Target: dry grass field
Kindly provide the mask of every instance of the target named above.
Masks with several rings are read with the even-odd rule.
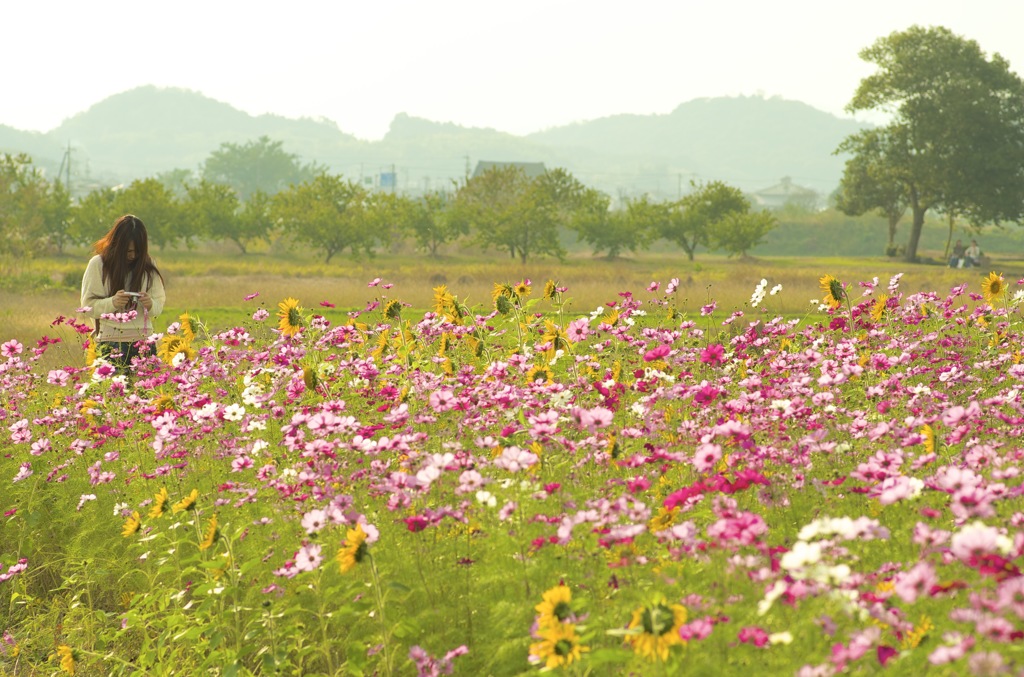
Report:
[[[155,259],[165,276],[168,295],[167,310],[156,324],[158,330],[186,310],[200,315],[216,329],[221,324],[241,324],[260,301],[271,311],[285,297],[297,298],[309,309],[325,301],[337,306],[338,311],[360,309],[383,293],[421,311],[430,305],[432,288],[444,283],[457,296],[479,312],[489,312],[493,283],[531,279],[538,294],[548,278],[568,287],[567,313],[583,313],[617,299],[620,292],[629,291],[642,300],[660,295],[645,291],[653,280],[664,286],[674,277],[681,281],[674,303],[680,310],[694,314],[711,298],[717,301],[720,314],[742,309],[749,312],[749,298],[762,277],[772,286],[782,284],[782,293],[768,297],[764,305],[769,313],[800,317],[814,310],[809,300],[820,298],[818,279],[828,273],[853,286],[850,296],[859,297],[858,282],[878,277],[883,286],[894,273],[905,273],[900,288],[906,293],[932,290],[942,292],[965,281],[976,292],[987,269],[956,270],[934,265],[912,265],[882,257],[865,259],[772,257],[741,260],[705,255],[690,263],[682,254],[652,252],[613,261],[578,254],[562,260],[543,259],[523,265],[502,257],[453,256],[435,260],[412,255],[390,255],[357,261],[339,256],[329,264],[289,253],[282,255],[259,254],[244,256],[222,251],[155,251]],[[55,317],[72,315],[79,302],[76,284],[88,254],[39,259],[18,265],[17,275],[52,281],[52,288],[20,291],[17,285],[5,285],[0,294],[0,340],[16,339],[29,345],[48,332]],[[1017,259],[996,259],[990,268],[1004,274],[1012,290],[1024,270],[1024,262]],[[395,285],[389,290],[367,287],[377,277]],[[259,300],[245,304],[242,298],[257,291]]]

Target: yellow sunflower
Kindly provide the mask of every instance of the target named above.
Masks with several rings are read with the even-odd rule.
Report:
[[[97,347],[97,343],[94,338],[90,338],[86,343],[86,364],[90,366],[95,362],[98,357]]]
[[[823,302],[831,308],[838,308],[846,294],[841,282],[831,275],[824,275],[819,280],[820,289],[823,295]]]
[[[991,272],[982,282],[982,294],[987,302],[992,303],[1002,298],[1005,293],[1006,287],[1002,275]]]
[[[165,487],[162,487],[158,493],[154,497],[154,501],[149,510],[148,516],[153,519],[161,517],[164,513],[164,511],[169,500],[169,495]]]
[[[401,311],[401,304],[397,299],[392,299],[385,304],[383,312],[384,317],[392,320],[396,320],[400,319]]]
[[[173,505],[172,510],[173,514],[178,514],[193,508],[198,498],[198,489],[193,489],[190,494],[186,496],[178,502]]]
[[[160,341],[157,350],[157,355],[168,364],[173,364],[175,358],[178,354],[182,354],[186,360],[191,360],[195,358],[197,353],[191,346],[190,341],[179,335],[165,335]]]
[[[446,285],[443,284],[432,289],[433,293],[434,311],[439,315],[448,315],[454,304],[454,296],[451,294]]]
[[[550,625],[560,625],[570,617],[572,613],[571,603],[572,597],[570,587],[563,585],[558,585],[542,593],[542,602],[534,606],[537,613],[537,623],[540,628],[544,628]]]
[[[888,296],[884,294],[876,298],[871,308],[871,312],[870,315],[873,322],[880,322],[886,309],[886,304],[888,300]]]
[[[517,298],[521,301],[525,300],[531,293],[532,288],[525,280],[516,284],[513,290]]]
[[[141,527],[141,517],[138,511],[133,511],[131,515],[125,521],[122,531],[122,536],[126,538],[129,537],[138,532]]]
[[[303,309],[299,305],[299,300],[290,297],[279,303],[279,310],[278,315],[279,319],[279,323],[278,327],[281,333],[286,336],[292,336],[299,332],[302,326],[302,318],[301,313]]]
[[[541,629],[540,633],[541,641],[531,644],[529,652],[533,663],[545,662],[545,669],[550,670],[563,666],[569,665],[574,661],[580,661],[582,653],[589,651],[589,647],[582,646],[574,624],[568,623],[557,623]]]
[[[670,508],[660,507],[656,515],[651,518],[648,523],[648,528],[650,532],[655,533],[666,530],[674,525],[678,509],[677,507]]]
[[[549,366],[545,364],[535,364],[527,373],[527,380],[532,383],[539,382],[547,384],[553,384],[553,373]]]
[[[199,323],[186,312],[179,316],[179,321],[181,328],[182,336],[188,341],[193,341],[196,336],[196,330]]]
[[[936,446],[934,430],[931,425],[926,424],[921,428],[920,433],[923,438],[923,442],[925,446],[926,452],[930,454],[935,452]]]
[[[545,284],[543,295],[544,299],[554,300],[556,296],[557,289],[556,284],[553,280],[549,279]]]
[[[57,649],[57,655],[60,659],[60,670],[73,676],[76,672],[76,663],[74,651],[69,645],[60,645]]]
[[[680,627],[687,621],[687,611],[682,605],[674,604],[670,605],[660,600],[650,606],[642,607],[634,611],[632,619],[628,627],[632,632],[626,636],[627,642],[632,645],[634,652],[642,657],[664,661],[668,658],[669,651],[672,646],[685,644],[679,634]]]
[[[505,283],[495,283],[492,290],[492,301],[497,303],[499,298],[503,297],[507,299],[513,298],[514,292],[512,285]]]
[[[218,519],[216,514],[213,514],[208,523],[203,539],[198,546],[201,551],[205,550],[211,547],[216,540],[219,534],[218,529]]]
[[[357,523],[355,528],[347,530],[345,542],[336,557],[341,573],[346,573],[356,567],[363,559],[367,552],[366,540],[367,536],[361,525]]]
[[[545,320],[545,331],[542,337],[542,343],[551,343],[554,350],[563,349],[568,351],[570,344],[567,333],[560,327],[550,320]]]

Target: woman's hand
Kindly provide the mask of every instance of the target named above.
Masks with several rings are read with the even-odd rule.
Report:
[[[140,305],[145,308],[146,312],[151,311],[153,303],[153,301],[149,294],[145,292],[141,292],[137,300]]]
[[[124,290],[120,290],[111,298],[116,311],[121,312],[126,309],[133,299],[133,297],[129,296]]]

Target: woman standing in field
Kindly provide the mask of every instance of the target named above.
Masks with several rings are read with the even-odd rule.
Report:
[[[165,293],[162,276],[148,254],[148,237],[145,225],[138,217],[128,214],[119,218],[105,236],[92,245],[96,254],[89,262],[82,281],[81,294],[81,305],[90,309],[85,313],[97,322],[93,338],[97,346],[97,354],[111,359],[121,367],[127,367],[139,352],[138,343],[146,339],[152,331],[152,319],[161,313],[165,302]]]

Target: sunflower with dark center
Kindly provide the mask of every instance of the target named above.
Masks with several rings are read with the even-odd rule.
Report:
[[[363,560],[367,553],[368,547],[366,543],[367,535],[363,529],[362,524],[357,523],[355,529],[348,529],[344,544],[338,552],[336,557],[341,573],[346,573],[356,567]]]
[[[686,622],[687,614],[685,607],[677,604],[670,605],[664,602],[658,602],[650,606],[642,607],[634,611],[632,619],[628,627],[633,632],[626,636],[627,642],[631,644],[635,653],[645,658],[664,661],[668,659],[669,651],[672,646],[685,644],[679,633],[680,627]]]
[[[1006,287],[1002,275],[993,272],[991,272],[982,282],[982,294],[987,302],[993,303],[1003,297]]]
[[[838,308],[841,304],[846,295],[846,293],[841,282],[831,275],[824,275],[819,280],[820,289],[824,297],[823,302],[831,308]]]
[[[281,333],[286,336],[292,336],[298,333],[302,326],[302,310],[297,299],[290,297],[279,303],[279,310],[278,315],[279,319],[279,323],[278,327]]]
[[[560,624],[570,618],[572,611],[571,603],[572,597],[570,588],[564,585],[558,585],[542,593],[542,602],[534,606],[537,613],[537,623],[539,627],[545,627],[556,624]]]
[[[553,383],[553,374],[550,368],[544,364],[536,364],[527,373],[527,380],[532,383],[535,382],[547,383],[548,384]]]
[[[540,632],[541,641],[531,644],[530,649],[531,662],[536,663],[544,662],[547,670],[569,665],[575,661],[579,661],[583,652],[589,651],[589,647],[582,646],[574,624],[568,623],[559,623],[545,627]]]

